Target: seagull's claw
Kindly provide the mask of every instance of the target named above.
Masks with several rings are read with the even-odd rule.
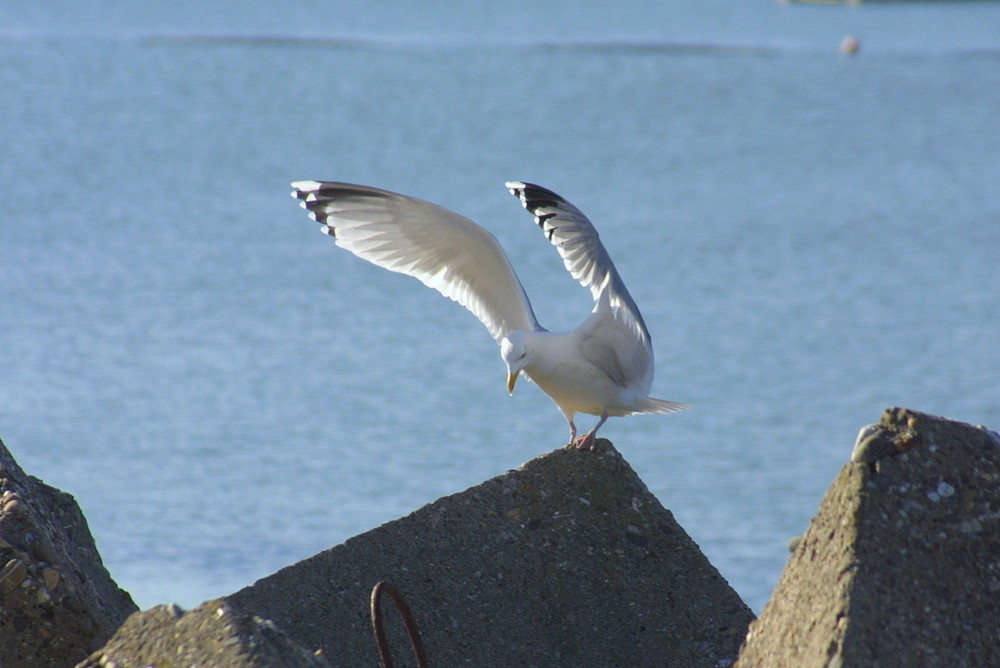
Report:
[[[567,447],[580,451],[590,451],[594,449],[594,445],[596,438],[595,434],[592,432],[588,432],[588,433],[572,441]]]

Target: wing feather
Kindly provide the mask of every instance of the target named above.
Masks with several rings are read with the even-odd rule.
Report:
[[[372,187],[337,182],[297,181],[292,184],[294,197],[299,198],[315,220],[324,226],[323,231],[335,238],[337,245],[372,263],[389,270],[409,275],[466,307],[486,326],[493,338],[499,341],[511,331],[522,329],[540,329],[528,299],[507,258],[496,239],[474,222],[435,204]]]

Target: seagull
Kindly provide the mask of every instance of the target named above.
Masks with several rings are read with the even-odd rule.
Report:
[[[507,188],[533,216],[549,241],[556,247],[569,273],[590,291],[595,303],[593,311],[576,329],[563,333],[551,332],[540,326],[527,296],[508,259],[495,237],[471,220],[433,203],[365,185],[305,180],[292,183],[293,195],[339,246],[380,267],[414,277],[472,312],[487,328],[500,347],[500,354],[507,368],[507,390],[512,395],[518,375],[524,374],[551,398],[569,423],[571,449],[593,450],[597,430],[612,416],[672,413],[689,407],[685,404],[648,397],[654,374],[654,358],[648,328],[591,223],[576,207],[557,194],[541,186],[515,181],[506,182]],[[600,416],[595,426],[583,436],[577,437],[576,413]]]

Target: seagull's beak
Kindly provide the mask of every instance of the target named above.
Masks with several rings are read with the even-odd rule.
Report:
[[[507,386],[509,394],[512,394],[515,386],[516,381],[518,377],[518,372],[510,372],[509,370],[507,380]]]

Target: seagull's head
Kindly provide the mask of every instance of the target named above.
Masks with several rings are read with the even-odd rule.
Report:
[[[528,348],[523,331],[515,331],[502,339],[500,346],[501,356],[508,368],[507,384],[508,392],[512,394],[519,373],[524,370],[528,363]]]

